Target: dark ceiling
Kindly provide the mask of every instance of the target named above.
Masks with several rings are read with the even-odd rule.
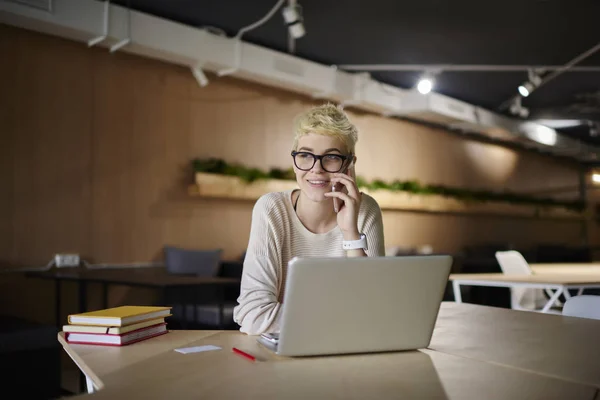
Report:
[[[600,0],[515,0],[493,1],[471,0],[427,0],[411,1],[389,0],[297,0],[303,9],[306,35],[295,42],[295,55],[327,65],[368,64],[406,64],[563,65],[600,43]],[[600,134],[594,134],[593,124],[600,129],[600,50],[575,66],[598,66],[599,70],[582,72],[566,71],[533,92],[522,104],[530,110],[530,119],[557,119],[582,120],[582,125],[558,130],[584,141],[600,146]],[[116,0],[112,2],[192,26],[217,28],[229,36],[235,35],[239,29],[260,19],[276,4],[276,0]],[[507,115],[507,101],[516,95],[518,86],[528,78],[525,70],[521,72],[442,72],[437,76],[435,91]],[[284,52],[288,51],[287,31],[280,10],[267,23],[244,35],[243,40]],[[375,79],[404,88],[412,88],[422,72],[386,72],[370,72]]]

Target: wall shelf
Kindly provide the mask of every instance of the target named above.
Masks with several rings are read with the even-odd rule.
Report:
[[[423,195],[383,190],[368,190],[364,188],[360,190],[376,199],[382,210],[390,210],[432,213],[507,216],[526,218],[581,220],[586,218],[585,212],[579,212],[560,207],[514,204],[502,202],[467,202],[448,197],[436,195]],[[259,180],[252,183],[248,183],[237,177],[209,173],[197,172],[195,176],[195,183],[189,187],[189,195],[210,198],[230,199],[254,201],[264,194],[270,192],[283,191],[297,188],[296,182],[287,180]]]

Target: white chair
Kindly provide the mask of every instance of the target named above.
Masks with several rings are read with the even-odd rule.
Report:
[[[565,303],[562,311],[562,315],[575,317],[595,319],[600,320],[600,296],[596,295],[581,295],[569,298]]]
[[[516,310],[539,311],[548,301],[542,289],[522,288],[511,288],[511,308]],[[499,251],[494,254],[504,274],[509,275],[530,275],[533,273],[528,263],[519,251],[512,250],[507,251]],[[552,297],[552,292],[546,289],[546,293]]]

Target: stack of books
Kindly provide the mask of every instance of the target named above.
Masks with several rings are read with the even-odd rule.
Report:
[[[121,346],[130,344],[168,333],[165,318],[171,315],[171,307],[137,306],[123,306],[72,315],[68,315],[68,325],[63,326],[66,340],[71,343]]]

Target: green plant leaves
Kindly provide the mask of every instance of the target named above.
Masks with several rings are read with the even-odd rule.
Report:
[[[550,198],[542,198],[518,194],[510,191],[497,192],[450,187],[439,185],[422,185],[417,180],[401,181],[397,180],[388,183],[378,179],[370,182],[357,175],[356,182],[358,187],[373,190],[380,190],[401,191],[414,194],[429,195],[437,195],[454,198],[468,202],[479,202],[492,201],[516,204],[544,206],[551,207],[560,207],[579,212],[585,210],[586,202],[574,201],[560,201]],[[228,164],[224,160],[215,158],[208,159],[193,159],[192,164],[194,172],[204,172],[238,177],[244,181],[250,183],[262,179],[272,179],[295,180],[295,175],[292,168],[286,169],[272,168],[267,173],[256,168],[250,168],[237,164]]]

